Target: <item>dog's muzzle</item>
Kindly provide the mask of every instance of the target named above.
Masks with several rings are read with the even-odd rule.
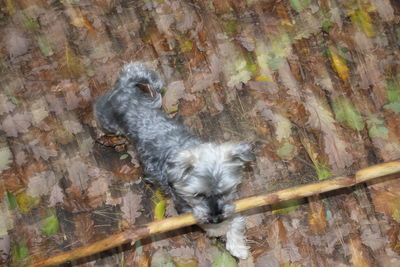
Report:
[[[211,195],[207,200],[208,206],[210,211],[208,219],[208,223],[210,223],[215,224],[220,223],[224,220],[224,216],[223,214],[224,210],[224,206],[223,202],[220,198],[220,196]]]

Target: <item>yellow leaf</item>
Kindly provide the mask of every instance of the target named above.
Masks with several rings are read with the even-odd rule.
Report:
[[[354,25],[361,30],[369,37],[374,37],[376,33],[373,26],[371,17],[370,17],[369,13],[363,10],[355,10],[355,11],[351,13],[351,18]]]
[[[76,78],[81,76],[82,75],[84,71],[84,67],[81,63],[80,58],[76,55],[71,47],[67,44],[65,46],[63,61],[60,65],[61,67],[68,77]]]
[[[16,13],[16,9],[14,5],[13,0],[5,0],[5,4],[7,8],[7,12],[8,10],[9,15],[12,15]]]
[[[86,28],[88,31],[88,35],[89,37],[93,35],[95,31],[95,30],[91,24],[87,19],[85,15],[83,14],[79,8],[75,8],[72,6],[68,5],[66,9],[65,8],[65,12],[69,17],[72,25],[77,26],[75,27]]]
[[[281,25],[293,26],[293,24],[288,20],[285,19],[281,21]]]
[[[392,215],[392,217],[396,222],[400,223],[400,209],[395,209],[395,210]]]
[[[255,78],[256,81],[267,82],[273,82],[272,78],[268,77],[264,75],[260,75]]]
[[[341,56],[336,53],[335,49],[333,49],[332,46],[329,50],[329,53],[331,61],[332,66],[339,76],[343,81],[347,82],[349,78],[349,69],[345,61]]]
[[[166,205],[166,201],[165,197],[162,192],[158,189],[157,189],[153,196],[154,208],[154,220],[161,220],[164,218]]]
[[[27,213],[33,208],[40,203],[40,198],[36,197],[32,197],[28,195],[24,192],[21,193],[16,196],[16,199],[20,213],[25,214]]]

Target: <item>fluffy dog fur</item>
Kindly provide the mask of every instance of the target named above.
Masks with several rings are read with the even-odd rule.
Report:
[[[122,134],[134,141],[145,173],[151,181],[158,183],[166,193],[172,197],[178,212],[192,212],[199,223],[210,236],[219,236],[226,235],[227,241],[226,246],[231,254],[239,258],[248,258],[248,251],[244,235],[245,226],[243,217],[233,214],[234,208],[233,201],[237,196],[237,187],[240,183],[242,178],[242,169],[245,163],[254,160],[250,145],[243,143],[226,143],[222,144],[204,143],[184,129],[182,125],[171,119],[167,118],[161,109],[161,92],[163,84],[158,74],[141,63],[135,62],[126,65],[120,75],[114,89],[99,98],[95,104],[95,115],[100,126],[105,132]],[[141,90],[140,84],[148,84],[155,92],[154,96]]]

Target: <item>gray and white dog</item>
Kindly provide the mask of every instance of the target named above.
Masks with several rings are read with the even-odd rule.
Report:
[[[172,197],[179,213],[192,212],[200,225],[206,231],[209,236],[221,236],[226,235],[226,248],[234,256],[244,259],[248,257],[249,250],[244,237],[245,225],[244,218],[234,214],[234,207],[233,200],[238,197],[237,188],[241,182],[243,165],[255,159],[249,144],[243,143],[227,143],[219,144],[202,142],[174,120],[167,118],[161,109],[162,101],[161,93],[163,85],[161,78],[157,73],[138,61],[126,65],[120,74],[114,89],[99,98],[95,104],[95,116],[102,129],[107,133],[115,133],[124,135],[134,142],[145,173],[151,181],[158,183],[164,191]],[[149,85],[155,93],[145,93],[142,85]]]

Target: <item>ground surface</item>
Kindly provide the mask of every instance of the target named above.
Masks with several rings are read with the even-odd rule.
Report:
[[[339,175],[348,175],[361,168],[400,158],[400,23],[400,6],[397,0],[290,0],[205,1],[38,0],[5,0],[0,3],[0,243],[2,263],[16,266],[93,242],[127,226],[151,221],[156,216],[162,216],[162,199],[155,189],[143,183],[140,168],[133,147],[114,137],[100,139],[90,106],[98,94],[110,90],[123,63],[135,60],[144,61],[159,71],[165,81],[164,109],[205,140],[226,141],[244,140],[256,143],[257,161],[246,173],[240,196],[248,196]],[[78,266],[229,266],[400,266],[400,180],[388,180],[290,203],[248,213],[247,234],[252,253],[251,259],[236,263],[223,249],[223,241],[209,239],[195,227],[147,240],[75,263]],[[171,205],[167,205],[166,217],[176,214]]]

